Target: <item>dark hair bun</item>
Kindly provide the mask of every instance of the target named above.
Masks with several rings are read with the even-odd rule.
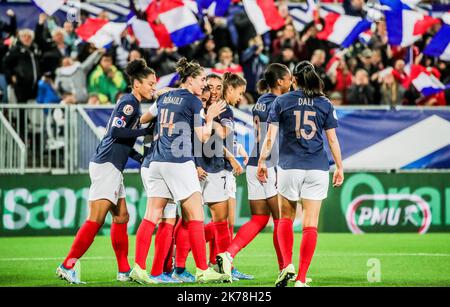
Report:
[[[136,59],[129,63],[126,68],[126,74],[131,77],[134,76],[142,74],[146,69],[147,67],[145,60],[141,59]]]

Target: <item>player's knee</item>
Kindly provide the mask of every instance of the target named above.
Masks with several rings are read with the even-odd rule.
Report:
[[[116,216],[113,217],[113,223],[119,224],[123,224],[128,223],[129,219],[129,215],[130,214],[126,213],[124,214],[123,214]]]

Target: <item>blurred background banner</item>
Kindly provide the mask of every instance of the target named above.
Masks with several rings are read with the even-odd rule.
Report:
[[[347,173],[344,185],[338,189],[330,188],[329,195],[323,205],[319,228],[319,232],[374,233],[404,233],[450,232],[450,173],[404,173],[359,173]],[[87,200],[90,181],[88,175],[44,175],[33,174],[25,176],[0,176],[0,237],[23,236],[73,235],[85,220],[87,213]],[[125,174],[124,179],[127,195],[126,199],[130,217],[128,228],[129,234],[135,234],[146,208],[146,197],[139,174]],[[237,193],[236,224],[238,228],[250,218],[248,202],[245,174],[237,178],[238,188]],[[105,235],[109,234],[112,217],[108,216],[105,226],[99,232]],[[295,227],[298,231],[302,228],[298,220]],[[205,210],[206,218],[210,219],[209,210]],[[269,223],[268,230],[272,227]]]

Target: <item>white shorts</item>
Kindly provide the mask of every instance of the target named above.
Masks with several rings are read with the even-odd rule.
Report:
[[[195,166],[193,161],[189,161],[184,163],[156,162],[151,162],[149,167],[147,183],[147,197],[158,197],[171,199],[176,202],[186,199],[196,192],[201,193],[201,189]]]
[[[236,199],[236,190],[237,192],[236,180],[235,176],[234,176],[232,171],[229,171],[225,170],[226,176],[226,182],[227,198],[232,198]]]
[[[322,200],[326,198],[329,185],[329,172],[320,170],[306,170],[292,169],[284,170],[278,166],[277,171],[277,187],[280,194],[289,200],[294,201],[298,201],[299,199]]]
[[[91,184],[89,191],[89,201],[93,201],[101,199],[107,199],[115,205],[117,205],[118,199],[126,197],[125,188],[123,182],[123,176],[122,172],[117,169],[113,164],[108,162],[100,164],[91,162],[89,164],[89,173]]]
[[[208,173],[207,177],[204,181],[200,181],[200,183],[202,190],[203,199],[205,203],[213,203],[225,201],[228,199],[227,186],[226,184],[227,180],[227,175],[224,170],[217,173]]]
[[[177,207],[176,203],[172,200],[169,200],[163,212],[162,218],[176,218],[177,214]],[[142,167],[141,170],[141,176],[145,191],[148,197],[148,187],[150,186],[149,181],[149,168]]]
[[[276,182],[276,175],[275,168],[273,167],[268,168],[268,177],[266,183],[262,183],[258,180],[257,175],[257,167],[253,166],[247,166],[246,171],[246,175],[248,191],[248,200],[258,200],[267,199],[277,195]]]

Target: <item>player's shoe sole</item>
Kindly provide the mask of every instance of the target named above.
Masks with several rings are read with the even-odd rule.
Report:
[[[228,275],[219,273],[215,271],[211,268],[206,269],[208,270],[202,271],[198,269],[197,268],[196,278],[196,282],[201,283],[207,283],[224,282],[230,279]]]
[[[288,266],[281,271],[275,283],[275,286],[278,287],[286,287],[289,281],[295,274],[295,269],[293,265],[291,264],[288,265]]]

